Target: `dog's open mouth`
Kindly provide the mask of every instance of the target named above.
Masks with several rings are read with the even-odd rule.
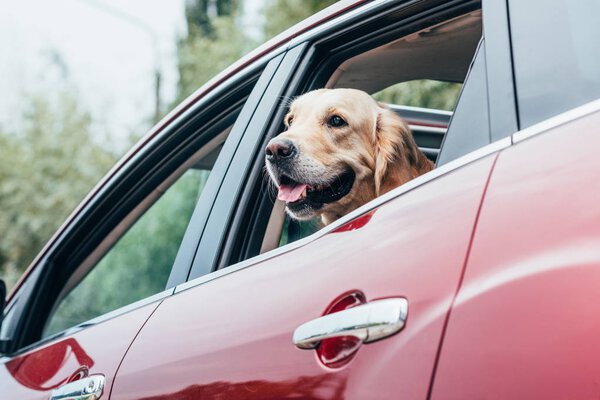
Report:
[[[285,175],[280,176],[278,199],[285,202],[288,207],[296,207],[304,204],[308,204],[313,208],[319,208],[325,204],[336,201],[344,197],[351,191],[355,178],[355,172],[351,169],[350,169],[339,175],[327,184],[315,185],[299,182]]]

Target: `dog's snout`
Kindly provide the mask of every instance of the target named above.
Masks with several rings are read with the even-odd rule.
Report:
[[[291,140],[283,138],[274,138],[268,144],[265,151],[267,159],[274,161],[280,159],[286,159],[291,158],[297,154],[297,148]]]

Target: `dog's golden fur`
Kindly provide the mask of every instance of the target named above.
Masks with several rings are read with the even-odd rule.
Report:
[[[391,110],[384,105],[378,103],[365,92],[352,89],[320,89],[305,94],[294,100],[285,119],[287,130],[273,140],[287,139],[292,141],[298,152],[294,166],[298,172],[294,178],[303,177],[308,184],[330,182],[350,167],[354,172],[355,179],[350,192],[337,201],[325,204],[320,208],[311,212],[296,213],[288,211],[293,217],[303,219],[319,216],[324,224],[328,224],[373,199],[412,179],[433,169],[434,165],[418,148],[406,123]],[[332,116],[338,116],[346,123],[342,126],[335,127],[330,124]],[[267,167],[274,181],[278,182],[276,168],[267,161]]]

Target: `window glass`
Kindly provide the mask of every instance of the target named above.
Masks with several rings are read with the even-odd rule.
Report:
[[[600,25],[597,21],[600,14],[600,3],[596,0],[531,0],[527,1],[511,0],[509,4],[513,52],[520,122],[523,128],[600,97]]]
[[[491,143],[489,124],[486,72],[485,68],[486,64],[484,46],[484,40],[479,47],[459,99],[438,157],[435,163],[438,167],[442,165]]]
[[[141,216],[83,279],[61,300],[47,323],[43,336],[46,337],[81,323],[164,290],[180,244],[199,196],[209,175],[209,171],[205,169],[189,169]]]
[[[462,87],[462,83],[456,83],[424,79],[398,83],[372,95],[378,101],[390,104],[402,105],[434,109],[447,110],[454,110],[458,96]]]

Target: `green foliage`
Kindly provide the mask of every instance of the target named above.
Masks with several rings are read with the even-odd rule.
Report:
[[[236,26],[236,21],[234,17],[217,17],[211,22],[214,29],[212,36],[207,36],[200,34],[190,34],[178,43],[178,66],[179,74],[177,103],[183,100],[218,73],[238,59],[244,54],[254,47],[253,42],[241,31]]]
[[[210,16],[208,0],[188,0],[186,7],[187,35],[179,39],[177,47],[179,79],[175,104],[179,103],[221,71],[234,62],[257,45],[239,27],[239,7],[236,0],[219,0],[216,4],[216,15]]]
[[[178,40],[178,66],[179,78],[175,105],[179,103],[221,71],[258,45],[240,27],[241,2],[234,0],[218,0],[211,16],[209,0],[187,0],[186,8],[187,35]],[[266,16],[264,28],[264,38],[269,38],[333,3],[337,0],[268,0],[265,9]]]
[[[189,35],[194,35],[199,34],[203,36],[210,37],[213,35],[214,31],[213,21],[210,15],[211,13],[211,4],[210,0],[187,0],[185,6],[185,16]],[[238,2],[235,0],[217,0],[213,11],[215,17],[232,16],[238,8]]]
[[[264,30],[265,38],[270,38],[274,36],[319,11],[336,2],[338,0],[269,0],[266,5],[265,10],[266,16]]]
[[[81,108],[72,94],[62,93],[52,99],[35,96],[30,98],[30,111],[26,114],[23,131],[16,133],[0,132],[0,277],[4,278],[10,287],[45,243],[93,186],[115,161],[115,156],[102,145],[91,140],[90,128],[91,116]]]
[[[188,170],[159,200],[130,228],[91,271],[63,300],[52,317],[45,332],[47,336],[164,290],[181,241],[199,195],[206,182],[209,172],[204,170]]]
[[[447,110],[454,110],[462,85],[463,84],[428,80],[416,80],[393,85],[373,95],[376,100],[387,103],[420,107]]]

